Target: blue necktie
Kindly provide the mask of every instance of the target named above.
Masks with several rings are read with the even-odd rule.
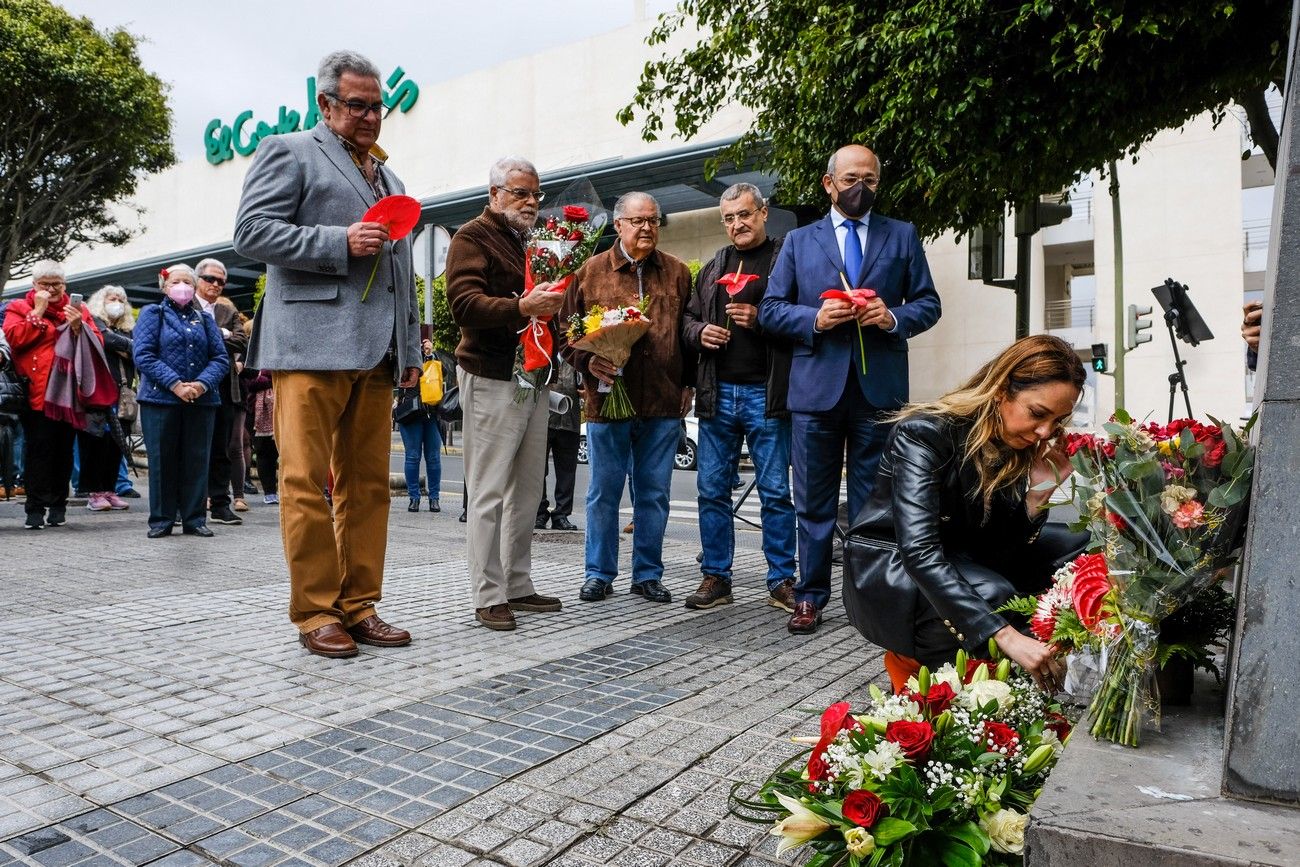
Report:
[[[863,254],[861,242],[857,230],[861,222],[855,219],[846,219],[843,224],[848,230],[844,244],[844,261],[846,272],[846,276],[851,287],[855,287],[863,262]]]

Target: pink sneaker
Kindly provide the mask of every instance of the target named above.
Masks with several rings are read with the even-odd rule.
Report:
[[[87,508],[92,511],[106,511],[112,508],[111,504],[107,497],[104,493],[92,493],[89,498]]]
[[[130,506],[128,502],[113,492],[108,492],[104,495],[112,510],[127,510]]]

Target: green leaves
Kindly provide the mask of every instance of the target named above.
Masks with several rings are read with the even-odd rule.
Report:
[[[879,820],[871,831],[878,847],[888,846],[905,838],[918,830],[915,825],[899,819],[887,817]]]

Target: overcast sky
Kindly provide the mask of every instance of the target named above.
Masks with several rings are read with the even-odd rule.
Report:
[[[430,83],[632,24],[638,6],[647,7],[647,33],[656,14],[673,7],[671,0],[606,0],[447,2],[443,0],[387,0],[383,3],[285,0],[56,0],[72,13],[90,18],[100,30],[122,27],[142,39],[141,54],[145,67],[171,85],[175,144],[182,159],[201,154],[203,131],[213,117],[229,124],[239,112],[252,108],[255,120],[273,122],[280,104],[303,113],[306,101],[305,81],[325,53],[338,48],[353,48],[372,58],[385,77],[399,64],[416,84]]]

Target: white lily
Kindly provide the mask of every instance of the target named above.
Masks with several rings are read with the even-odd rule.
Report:
[[[791,815],[775,824],[769,833],[782,838],[777,850],[778,856],[788,850],[802,845],[815,838],[831,826],[809,810],[800,801],[778,792],[774,793],[781,804]]]

